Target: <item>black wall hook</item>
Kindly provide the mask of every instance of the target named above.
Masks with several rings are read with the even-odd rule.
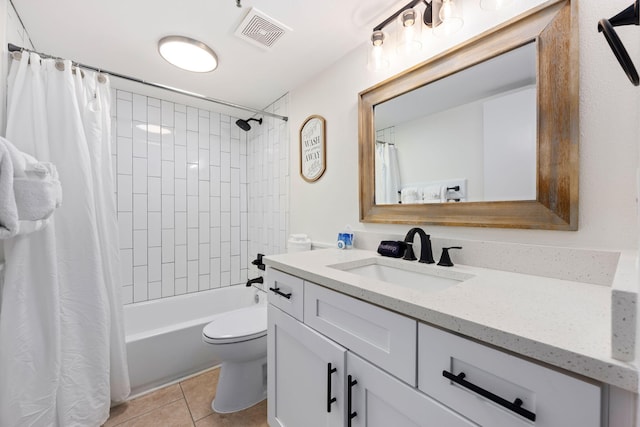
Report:
[[[604,36],[617,59],[630,80],[636,86],[640,86],[640,79],[637,71],[627,51],[613,27],[628,25],[640,25],[640,15],[639,0],[636,0],[633,4],[610,19],[601,19],[598,24],[598,32],[603,32]]]

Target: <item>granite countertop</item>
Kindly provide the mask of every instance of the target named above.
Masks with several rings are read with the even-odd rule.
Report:
[[[451,267],[421,264],[416,261],[395,260],[381,257],[376,252],[356,249],[350,250],[325,249],[314,251],[269,256],[264,258],[265,264],[273,268],[416,319],[562,369],[633,392],[638,392],[638,373],[633,364],[611,358],[611,288],[604,286],[462,265]],[[363,259],[382,258],[384,263],[396,263],[416,271],[466,279],[445,289],[435,290],[405,287],[347,272],[330,266],[340,264],[341,268],[362,265]]]

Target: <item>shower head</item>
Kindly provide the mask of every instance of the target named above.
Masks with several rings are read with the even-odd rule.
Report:
[[[251,128],[249,121],[257,121],[261,126],[263,119],[261,118],[259,119],[251,118],[247,120],[239,119],[236,121],[236,125],[241,129],[245,131],[249,131]]]

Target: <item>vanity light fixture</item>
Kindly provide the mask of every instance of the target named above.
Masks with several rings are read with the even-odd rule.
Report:
[[[421,49],[422,45],[421,34],[423,24],[431,28],[440,35],[451,35],[462,27],[463,23],[461,7],[461,0],[412,0],[374,28],[371,37],[372,44],[370,49],[368,61],[368,68],[373,71],[378,71],[388,67],[389,63],[384,45],[387,41],[387,34],[383,32],[384,28],[395,20],[398,19],[398,27],[396,48],[398,53],[405,54],[414,52]],[[424,11],[421,16],[417,7],[420,3],[424,4]]]
[[[202,42],[188,37],[180,36],[168,36],[161,39],[158,44],[158,50],[161,56],[170,63],[175,66],[188,71],[204,73],[212,71],[216,69],[218,65],[218,58],[214,51],[208,46]]]

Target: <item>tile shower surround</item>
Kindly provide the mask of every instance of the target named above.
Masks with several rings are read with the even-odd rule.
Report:
[[[288,220],[287,197],[288,182],[287,133],[286,123],[266,118],[264,124],[249,133],[241,131],[235,124],[236,117],[120,90],[112,89],[112,139],[113,169],[116,175],[116,193],[118,216],[123,303],[127,304],[244,283],[257,274],[249,262],[258,250],[268,253],[283,252]],[[286,110],[286,96],[272,105],[269,110]],[[247,139],[249,134],[252,146],[248,158]],[[258,194],[254,199],[249,198],[249,192]]]

